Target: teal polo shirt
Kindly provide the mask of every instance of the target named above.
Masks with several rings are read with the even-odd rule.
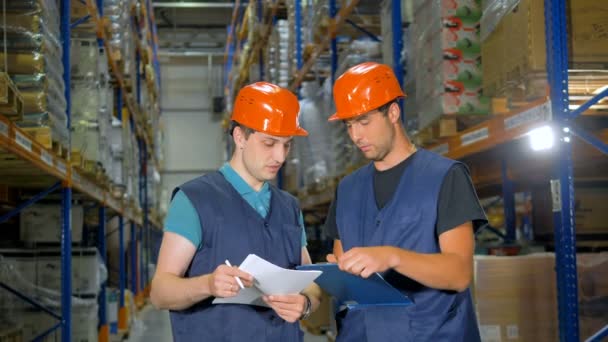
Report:
[[[175,195],[171,201],[165,221],[165,231],[175,233],[187,239],[198,249],[202,246],[202,226],[197,212],[188,197],[180,190]],[[256,191],[231,167],[229,163],[226,163],[218,170],[243,198],[261,217],[265,218],[270,208],[271,191],[268,183],[264,183],[260,191]],[[307,246],[307,240],[303,222],[303,217],[301,211],[299,221],[302,231],[302,247]]]

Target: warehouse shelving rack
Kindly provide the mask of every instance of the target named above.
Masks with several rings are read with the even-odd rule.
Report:
[[[573,111],[569,109],[568,84],[568,58],[566,0],[544,0],[548,82],[549,86],[547,96],[506,114],[490,118],[461,132],[441,143],[433,145],[428,149],[453,159],[462,159],[482,153],[495,150],[500,146],[521,138],[534,129],[547,125],[553,127],[558,136],[555,153],[558,157],[553,167],[553,176],[546,182],[551,188],[554,211],[554,228],[559,317],[559,335],[561,341],[579,341],[578,297],[576,259],[576,241],[574,215],[574,193],[573,154],[574,137],[594,147],[604,154],[608,153],[608,129],[604,128],[598,137],[575,125],[574,119],[582,115],[588,116],[603,115],[589,110],[591,106],[608,96],[608,88],[602,91]],[[356,5],[356,0],[348,2],[337,12],[336,0],[329,0],[329,16],[334,19],[325,41],[316,47],[308,60],[302,61],[301,30],[301,19],[296,15],[296,56],[298,71],[289,88],[296,93],[305,75],[310,71],[318,57],[329,48],[331,55],[331,78],[335,81],[338,58],[338,53],[335,34]],[[504,199],[506,228],[505,241],[515,241],[515,217],[514,182],[510,179],[508,166],[503,159],[496,176],[485,180],[502,185],[502,194]],[[401,53],[403,44],[401,0],[391,0],[392,12],[392,37],[394,72],[402,85],[405,77]],[[313,208],[330,202],[335,191],[332,186],[320,192],[308,193],[306,197],[300,199],[303,208]],[[608,325],[588,340],[597,342],[608,335]],[[301,0],[295,0],[296,14],[301,14]],[[402,120],[406,121],[407,109],[403,108]],[[227,54],[232,50],[228,45]],[[248,70],[249,65],[242,66]]]
[[[608,89],[605,89],[575,110],[570,110],[568,91],[568,52],[566,6],[566,0],[544,0],[548,82],[550,91],[547,98],[541,99],[513,112],[492,118],[487,121],[461,132],[444,143],[433,146],[431,150],[454,159],[461,159],[468,156],[495,148],[500,145],[522,137],[532,130],[548,124],[555,128],[558,138],[556,152],[558,159],[554,167],[554,175],[550,181],[554,210],[556,269],[558,300],[559,335],[561,341],[579,341],[579,320],[576,253],[576,242],[574,212],[573,136],[599,150],[604,154],[608,154],[608,135],[605,129],[599,138],[574,124],[574,119],[582,115],[595,113],[586,113],[591,106],[608,96]],[[515,236],[515,204],[513,198],[513,183],[508,177],[504,161],[501,171],[507,233],[505,239],[513,241]],[[402,48],[401,7],[399,0],[392,0],[393,25],[393,48],[395,61],[400,61],[399,54]],[[608,325],[588,340],[599,341],[608,335]],[[399,78],[402,68],[401,63],[395,63],[395,72]]]
[[[127,283],[127,268],[124,252],[126,248],[124,238],[125,220],[130,222],[131,235],[130,258],[131,266],[130,287],[139,304],[143,304],[144,297],[149,290],[148,284],[150,276],[147,271],[151,258],[152,233],[156,242],[159,238],[160,223],[148,218],[147,162],[151,161],[158,168],[159,162],[147,149],[153,149],[152,131],[146,125],[145,119],[140,107],[140,73],[139,56],[142,51],[140,33],[138,29],[136,100],[128,91],[131,86],[118,67],[118,63],[106,38],[103,13],[103,0],[61,0],[61,30],[63,53],[62,61],[64,70],[65,94],[67,106],[68,129],[70,125],[71,93],[70,57],[71,29],[92,20],[100,47],[105,48],[113,77],[116,81],[116,111],[120,120],[131,126],[131,131],[137,136],[140,149],[140,176],[139,193],[143,211],[124,200],[115,199],[110,192],[71,165],[69,159],[48,151],[7,118],[0,114],[0,150],[4,156],[0,170],[1,179],[6,185],[33,188],[48,188],[18,206],[12,211],[0,217],[0,223],[5,222],[29,206],[61,188],[61,215],[62,219],[61,236],[61,316],[16,290],[6,283],[0,283],[1,287],[59,320],[59,323],[38,337],[40,339],[61,328],[62,341],[71,341],[71,301],[72,295],[71,272],[71,209],[74,190],[87,199],[99,203],[98,249],[102,259],[106,261],[105,229],[108,213],[118,216],[119,246],[119,299],[118,328],[124,333],[128,327],[124,293]],[[144,17],[152,31],[146,37],[151,43],[153,54],[150,58],[157,76],[160,72],[157,56],[157,41],[156,28],[150,10],[150,0],[144,0]],[[99,297],[100,304],[99,319],[99,341],[109,341],[109,330],[105,308],[105,297],[106,285],[103,283]],[[86,5],[89,14],[71,23],[71,5]],[[158,99],[160,81],[157,77],[154,86],[150,87],[153,98]],[[123,101],[127,105],[126,117],[122,117]]]

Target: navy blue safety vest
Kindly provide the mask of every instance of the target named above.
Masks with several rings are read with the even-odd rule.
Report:
[[[424,150],[420,150],[412,156],[411,164],[406,168],[392,199],[379,211],[377,207],[374,194],[373,181],[374,167],[371,163],[348,176],[339,184],[336,219],[344,252],[355,247],[380,246],[393,246],[421,253],[439,253],[440,249],[435,229],[439,193],[444,178],[448,171],[456,162]],[[355,309],[340,314],[338,341],[417,341],[461,341],[468,342],[481,341],[469,289],[460,293],[429,288],[391,270],[384,274],[385,280],[412,298],[414,305],[407,307],[378,307]]]
[[[299,223],[299,209],[296,199],[271,185],[271,205],[266,219],[260,216],[218,171],[188,182],[176,189],[183,191],[198,212],[203,232],[201,248],[197,251],[184,277],[193,277],[211,273],[227,259],[237,266],[250,254],[255,254],[281,267],[292,269],[301,264],[301,240],[302,232]],[[264,341],[303,341],[303,336],[298,323],[288,323],[278,316],[272,309],[246,305],[228,304],[212,305],[212,297],[187,309],[170,312],[173,334],[175,342],[192,341],[236,341],[241,342]]]

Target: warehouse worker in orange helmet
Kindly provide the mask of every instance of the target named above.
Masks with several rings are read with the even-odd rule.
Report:
[[[235,147],[231,160],[216,171],[187,182],[175,189],[167,217],[155,275],[152,282],[151,301],[158,308],[170,310],[174,341],[302,341],[303,335],[298,321],[316,309],[320,301],[320,291],[314,283],[302,293],[264,297],[266,306],[223,304],[212,305],[213,298],[236,296],[241,291],[236,276],[248,287],[252,286],[252,276],[236,268],[225,265],[225,260],[237,266],[250,254],[255,254],[281,267],[292,269],[299,265],[312,263],[307,248],[301,211],[295,198],[270,184],[285,161],[294,136],[305,136],[309,134],[298,125],[299,105],[296,95],[271,83],[259,82],[244,87],[237,95],[234,106],[231,133]]]
[[[337,313],[338,341],[479,341],[480,337],[469,287],[473,271],[474,229],[486,222],[485,214],[480,206],[467,169],[463,164],[416,147],[408,138],[401,120],[401,112],[398,101],[404,94],[391,68],[385,65],[368,62],[352,67],[336,80],[333,90],[336,112],[328,120],[344,122],[351,140],[371,162],[347,176],[339,183],[326,223],[327,234],[334,239],[333,254],[328,255],[328,261],[337,263],[342,270],[365,278],[376,272],[381,273],[388,282],[411,298],[415,304],[404,307],[370,307]]]

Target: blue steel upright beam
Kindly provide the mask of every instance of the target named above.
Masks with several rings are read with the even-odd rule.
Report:
[[[260,81],[264,81],[265,77],[265,73],[264,68],[265,70],[264,61],[264,55],[262,51],[263,50],[260,50],[259,55],[259,69]],[[262,24],[263,18],[263,1],[261,0],[257,0],[256,4],[257,8],[257,16],[260,23]]]
[[[506,243],[510,243],[516,241],[516,221],[515,198],[512,180],[508,177],[507,167],[507,163],[504,159],[501,166],[502,182],[502,193],[504,210],[505,222],[506,233],[505,240]]]
[[[125,298],[126,276],[125,254],[124,237],[124,218],[121,216],[118,217],[119,243],[119,305],[118,326],[119,330],[126,329],[126,315]]]
[[[297,70],[299,71],[303,66],[302,41],[302,0],[295,0],[295,32],[296,56]],[[299,94],[299,89],[298,92]]]
[[[548,77],[552,110],[552,117],[559,129],[560,140],[557,144],[558,152],[558,159],[556,167],[556,178],[551,181],[555,227],[556,269],[558,296],[559,325],[560,341],[579,341],[579,335],[578,298],[574,209],[574,192],[572,158],[572,147],[569,134],[561,128],[569,126],[568,63],[568,53],[566,7],[566,0],[544,0],[545,10],[545,21]]]
[[[61,245],[61,294],[62,342],[71,342],[71,305],[72,289],[71,278],[72,270],[71,259],[72,255],[71,240],[71,210],[72,190],[68,187],[64,187],[62,191],[62,222]]]
[[[136,98],[138,106],[141,104],[141,74],[140,70],[141,58],[139,52],[136,52],[135,60],[136,78]]]
[[[139,230],[138,235],[138,239],[139,243],[138,247],[139,261],[139,281],[138,292],[141,292],[143,290],[145,282],[144,263],[144,250],[143,235],[144,227],[142,226]],[[143,182],[143,151],[145,143],[142,139],[138,139],[139,143],[139,178],[138,176],[139,183],[139,192],[140,204],[143,208],[144,203],[143,192],[144,185]]]
[[[136,224],[131,220],[130,235],[130,252],[131,274],[130,278],[131,282],[131,291],[134,297],[139,291],[138,290],[137,265],[137,254],[138,256],[137,247],[137,233]]]
[[[71,248],[71,212],[72,190],[68,185],[62,189],[62,208],[61,259],[61,289],[62,333],[61,338],[63,342],[70,342],[72,338],[71,327],[71,298],[72,292],[71,275],[72,271],[71,266],[71,259],[72,255]],[[71,0],[62,0],[60,17],[62,49],[63,78],[65,90],[67,126],[68,132],[71,127],[71,72],[70,50],[71,30],[70,24],[71,16]],[[70,137],[68,137],[68,154],[71,150],[71,146]]]
[[[103,2],[105,1],[101,0],[96,0],[96,3],[98,11],[100,17],[103,17],[104,13]]]
[[[403,48],[403,34],[402,29],[401,6],[401,0],[392,0],[392,11],[391,15],[392,27],[392,36],[393,58],[393,69],[400,86],[403,87],[403,66],[401,62],[401,55]],[[398,100],[401,108],[401,119],[405,124],[406,118],[405,109],[403,105],[403,100]]]
[[[147,286],[150,279],[149,274],[149,270],[148,266],[150,261],[150,248],[149,229],[148,200],[148,166],[147,159],[148,161],[147,146],[143,143],[143,163],[142,167],[143,171],[143,194],[144,198],[143,205],[143,212],[144,218],[143,225],[144,225],[143,229],[145,241],[145,260],[144,267],[145,281],[144,286]]]
[[[107,311],[106,290],[107,282],[102,282],[98,298],[99,306],[99,337],[100,341],[107,341],[109,337],[109,329],[107,321]],[[99,208],[98,237],[98,249],[102,262],[107,265],[106,235],[106,207],[102,204]]]
[[[331,71],[331,78],[332,86],[335,82],[336,78],[336,74],[338,67],[338,53],[336,36],[337,32],[334,32],[330,38],[331,39],[330,44]],[[329,14],[331,19],[334,20],[335,16],[337,15],[337,11],[336,0],[329,0]]]

